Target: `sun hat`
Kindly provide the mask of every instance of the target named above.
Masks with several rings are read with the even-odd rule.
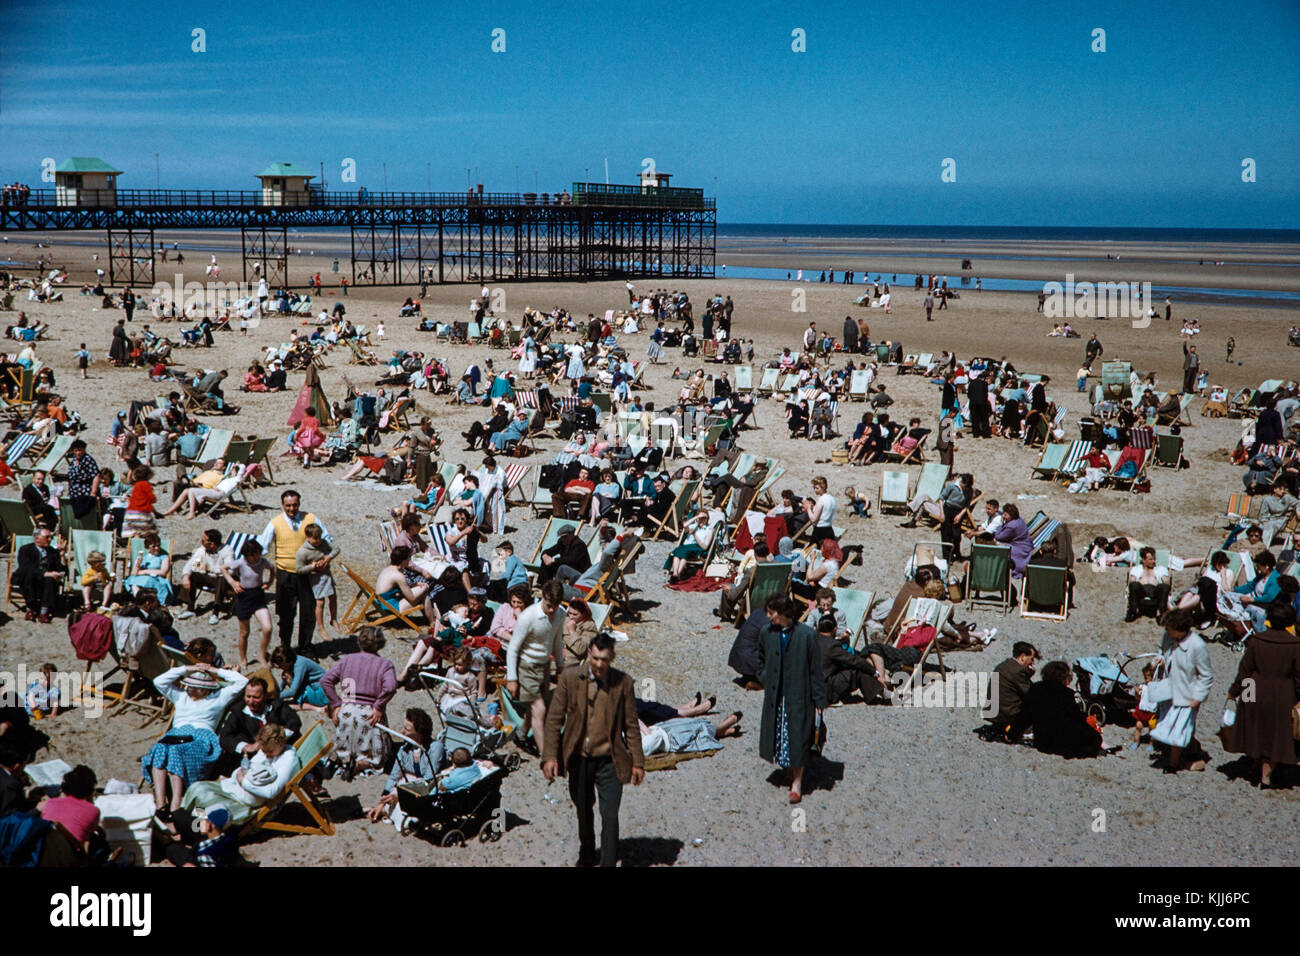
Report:
[[[221,685],[216,676],[207,671],[192,671],[179,682],[185,687],[211,691],[218,690]]]

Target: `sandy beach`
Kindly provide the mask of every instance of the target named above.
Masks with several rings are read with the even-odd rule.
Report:
[[[687,761],[623,793],[622,854],[626,865],[1202,865],[1288,865],[1297,856],[1300,797],[1295,791],[1261,792],[1223,772],[1232,761],[1213,735],[1239,655],[1213,643],[1214,686],[1198,734],[1214,758],[1206,772],[1163,776],[1140,750],[1089,761],[1066,761],[1025,748],[982,743],[972,731],[982,723],[975,710],[850,705],[828,711],[829,743],[797,818],[757,752],[760,695],[738,689],[725,660],[735,631],[710,616],[717,595],[670,592],[659,569],[671,545],[651,542],[632,582],[644,620],[629,624],[616,666],[655,684],[660,701],[681,702],[699,692],[718,695],[717,715],[742,709],[744,734],[712,758]],[[1021,248],[952,242],[952,253],[924,244],[851,249],[802,267],[899,272],[891,316],[851,305],[862,288],[801,282],[807,312],[792,311],[796,283],[730,279],[637,283],[638,288],[685,289],[696,303],[716,292],[734,298],[736,334],[754,341],[756,366],[796,342],[809,319],[838,335],[845,315],[866,316],[873,340],[901,341],[905,351],[1007,356],[1019,369],[1051,375],[1050,397],[1070,408],[1067,433],[1088,409],[1073,383],[1089,332],[1097,332],[1108,359],[1121,358],[1157,375],[1160,388],[1178,387],[1182,368],[1180,319],[1194,316],[1210,382],[1234,389],[1270,378],[1296,378],[1297,352],[1286,347],[1286,329],[1300,318],[1296,310],[1174,304],[1174,320],[1137,329],[1126,321],[1075,321],[1083,339],[1054,338],[1031,293],[966,292],[928,324],[910,276],[972,256],[981,275],[980,250]],[[1199,401],[1184,435],[1189,470],[1154,469],[1151,495],[1068,495],[1062,485],[1029,480],[1038,453],[1006,440],[958,440],[956,470],[973,472],[983,494],[1068,522],[1078,550],[1094,535],[1124,533],[1196,559],[1223,539],[1221,512],[1230,493],[1241,489],[1240,469],[1226,462],[1243,423],[1199,416]],[[533,760],[503,784],[510,829],[498,843],[445,850],[358,818],[380,793],[382,776],[327,783],[338,831],[334,837],[260,836],[244,846],[245,856],[267,866],[571,864],[577,852],[572,812],[563,782],[547,786]],[[76,288],[93,270],[89,248],[57,247],[50,251],[73,272],[64,303],[14,303],[52,327],[37,353],[58,372],[58,390],[89,424],[90,453],[113,466],[103,439],[116,410],[159,393],[142,370],[110,368],[103,359],[117,318]],[[1028,278],[1116,279],[1300,291],[1300,249],[1207,250],[1223,267],[1198,267],[1196,250],[1125,246],[1118,264],[1091,248],[1069,243],[1034,246],[1051,263],[1000,261],[1000,275]],[[1123,572],[1080,569],[1075,609],[1066,624],[1031,621],[982,609],[958,615],[998,629],[997,641],[984,652],[945,656],[951,667],[990,672],[1019,638],[1034,642],[1048,660],[1157,650],[1160,631],[1149,619],[1124,625]],[[406,492],[373,483],[343,484],[342,466],[305,470],[293,459],[274,461],[279,486],[249,493],[259,511],[215,520],[221,531],[261,531],[286,486],[300,489],[304,505],[327,521],[349,564],[372,577],[384,563],[375,525]],[[180,365],[231,369],[227,398],[241,406],[239,415],[212,422],[246,435],[284,437],[300,374],[282,394],[237,394],[232,385],[267,346],[287,340],[294,319],[269,318],[247,335],[220,334],[214,350],[176,350]],[[131,717],[87,719],[76,711],[41,726],[53,738],[48,754],[133,783],[155,730],[137,730]],[[827,464],[832,444],[788,440],[779,402],[762,401],[742,448],[781,459],[788,469],[781,486],[805,491],[813,475],[825,475],[837,497],[850,483],[875,500],[881,466],[853,469]],[[356,289],[343,300],[353,322],[388,329],[376,350],[415,349],[443,356],[457,374],[470,361],[510,362],[506,351],[441,346],[396,307],[419,289]],[[897,590],[913,544],[938,535],[900,529],[896,517],[848,518],[848,541],[865,545],[865,563],[846,572],[854,588],[885,594]],[[526,307],[599,314],[627,303],[622,282],[501,284],[506,313],[516,321]],[[61,619],[45,627],[9,617],[0,631],[0,665],[77,667]],[[897,419],[915,414],[931,425],[939,410],[939,390],[924,378],[884,372]],[[431,415],[445,440],[444,457],[479,465],[457,439],[475,414],[421,391],[417,410]],[[347,364],[347,349],[332,351],[321,377],[326,396],[340,400],[347,380],[371,387],[375,371]],[[443,321],[465,319],[470,286],[430,287],[424,313]],[[758,242],[718,251],[719,263],[787,266],[786,251]],[[506,521],[517,551],[528,557],[546,522],[512,507]],[[670,349],[666,361],[646,372],[653,400],[669,400],[673,367],[698,365]],[[180,624],[182,637],[209,636],[233,660],[235,623],[212,627],[201,617]],[[159,522],[180,554],[196,546],[205,523],[176,516]],[[73,355],[84,340],[97,357],[87,381],[75,375]],[[389,714],[428,704],[426,696],[400,690]],[[295,277],[323,269],[320,254],[291,261]],[[865,405],[843,404],[838,430],[849,433]],[[34,260],[37,249],[12,237],[3,255]],[[408,648],[391,631],[386,657],[403,664]],[[200,280],[206,257],[187,256],[187,279]],[[179,332],[141,311],[135,317],[166,336]],[[647,334],[624,340],[633,356],[644,357]],[[1110,728],[1107,743],[1127,742],[1128,731]],[[1223,357],[1229,335],[1238,346],[1230,364]],[[351,585],[340,583],[342,606],[353,597]],[[553,442],[531,464],[549,461]]]

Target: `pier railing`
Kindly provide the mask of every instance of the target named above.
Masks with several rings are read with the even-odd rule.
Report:
[[[2,201],[5,206],[38,209],[80,208],[85,209],[131,208],[177,209],[270,207],[274,208],[342,209],[353,208],[459,208],[469,206],[554,206],[587,205],[632,207],[712,209],[715,201],[694,190],[676,189],[642,193],[581,192],[575,197],[566,193],[390,192],[371,192],[367,190],[291,192],[281,195],[266,195],[260,190],[127,189],[103,190],[80,189],[74,190],[37,189],[20,198],[6,193]]]

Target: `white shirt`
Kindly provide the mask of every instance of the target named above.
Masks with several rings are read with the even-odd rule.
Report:
[[[816,499],[820,507],[820,514],[815,525],[816,528],[832,528],[837,506],[836,499],[828,491]]]
[[[154,682],[157,689],[174,704],[174,713],[171,727],[176,728],[188,725],[205,728],[215,733],[217,723],[230,702],[242,693],[249,679],[233,670],[215,669],[216,675],[228,683],[218,691],[195,700],[179,683],[189,670],[189,665],[182,665],[170,669],[157,677]]]
[[[233,777],[223,778],[220,782],[221,790],[242,804],[252,807],[261,806],[283,792],[299,766],[295,748],[288,747],[274,760],[269,760],[261,750],[253,756],[245,773],[242,784]],[[268,782],[254,783],[264,778],[270,778]]]
[[[506,654],[506,681],[518,681],[518,666],[521,659],[535,666],[543,666],[552,657],[558,662],[563,660],[563,630],[566,614],[564,607],[560,606],[550,618],[545,615],[541,601],[537,601],[519,615]]]

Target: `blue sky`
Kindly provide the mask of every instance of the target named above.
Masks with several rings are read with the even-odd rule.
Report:
[[[648,156],[678,184],[717,190],[720,221],[1002,225],[1294,227],[1300,219],[1300,5],[1293,2],[950,3],[704,4],[335,2],[129,4],[10,0],[0,5],[0,178],[37,184],[43,157],[100,156],[124,170],[121,187],[154,187],[157,151],[162,187],[254,188],[253,174],[275,159],[302,163],[339,188],[341,161],[355,158],[359,184],[393,190],[462,189],[468,166],[489,191],[555,190],[587,175],[631,183]],[[940,182],[943,159],[956,160],[956,183]],[[191,52],[194,28],[206,30],[206,53]],[[1092,30],[1105,29],[1106,53],[1092,53]],[[1241,182],[1245,157],[1255,160],[1257,182]],[[806,53],[791,51],[795,28],[806,32]],[[505,30],[505,53],[490,49],[495,28]]]

